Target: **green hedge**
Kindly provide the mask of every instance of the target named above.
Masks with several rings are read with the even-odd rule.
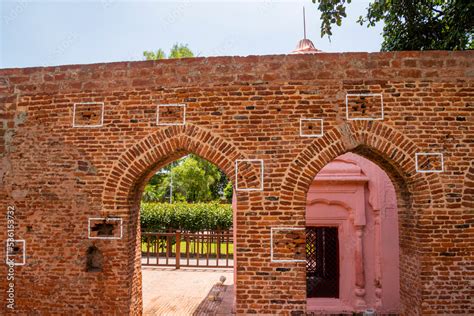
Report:
[[[167,230],[170,228],[189,231],[210,230],[227,230],[232,228],[233,218],[232,206],[229,204],[207,203],[198,203],[196,204],[182,203],[169,204],[165,203],[141,203],[141,226],[142,232],[153,232]]]

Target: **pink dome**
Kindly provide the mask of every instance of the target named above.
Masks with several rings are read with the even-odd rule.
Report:
[[[321,53],[321,51],[315,48],[315,47],[312,41],[306,38],[299,41],[297,46],[296,49],[292,51],[292,54],[312,54]]]

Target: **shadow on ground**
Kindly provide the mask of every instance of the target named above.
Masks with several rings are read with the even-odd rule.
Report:
[[[201,302],[193,314],[193,316],[216,315],[214,316],[233,315],[233,285],[223,285],[217,282],[211,289],[204,300]]]

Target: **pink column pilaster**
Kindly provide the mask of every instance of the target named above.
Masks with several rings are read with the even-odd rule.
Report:
[[[382,285],[381,264],[381,251],[380,247],[381,243],[381,220],[380,216],[381,214],[380,209],[374,209],[374,226],[375,238],[374,242],[375,254],[375,302],[376,308],[380,308],[382,305]]]
[[[365,287],[364,259],[363,254],[363,232],[364,226],[360,225],[355,226],[356,232],[355,258],[355,272],[356,276],[355,281],[355,288],[354,293],[356,297],[356,305],[358,309],[366,308],[365,295],[366,294]]]

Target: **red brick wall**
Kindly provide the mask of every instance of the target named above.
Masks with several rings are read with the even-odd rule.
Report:
[[[352,150],[381,165],[393,180],[398,194],[400,233],[401,295],[403,314],[474,314],[472,301],[473,249],[472,169],[474,129],[472,112],[474,104],[472,52],[401,52],[396,53],[376,53],[320,54],[312,56],[265,56],[205,58],[0,70],[0,204],[3,213],[10,204],[16,207],[16,237],[27,242],[27,265],[15,269],[16,311],[21,313],[94,314],[139,314],[141,310],[141,287],[138,246],[138,203],[141,190],[147,178],[167,163],[189,152],[195,153],[215,163],[232,178],[236,159],[263,159],[265,164],[264,191],[238,192],[237,229],[237,310],[239,314],[299,314],[305,311],[305,263],[270,263],[270,228],[280,226],[303,227],[305,223],[305,195],[312,179],[323,166],[342,153]],[[346,92],[382,93],[384,102],[384,121],[347,121],[345,110]],[[87,238],[88,217],[122,216],[125,230],[121,240],[91,240]],[[105,102],[104,125],[98,128],[72,128],[73,103]],[[156,126],[156,104],[186,103],[186,126]],[[442,152],[445,160],[443,173],[416,173],[414,154],[418,152]],[[300,117],[324,119],[324,138],[299,137]],[[105,258],[102,272],[86,272],[86,251],[93,243],[101,250]],[[285,256],[300,258],[301,238],[295,238]],[[0,287],[6,289],[6,265],[0,266]],[[241,181],[252,182],[259,172],[251,168]],[[6,217],[0,216],[2,239],[6,239]],[[9,311],[5,308],[6,292],[1,290],[1,314]]]

